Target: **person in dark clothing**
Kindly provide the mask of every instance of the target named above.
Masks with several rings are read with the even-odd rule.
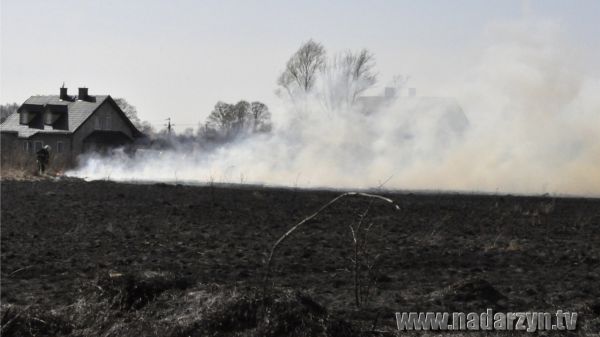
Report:
[[[38,151],[37,152],[37,158],[38,172],[41,176],[45,171],[49,163],[50,155],[50,151],[51,149],[49,145],[45,145],[43,148]]]

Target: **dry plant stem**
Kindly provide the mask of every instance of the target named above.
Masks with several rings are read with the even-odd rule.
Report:
[[[0,329],[0,335],[2,331],[3,331],[14,322],[17,318],[28,310],[31,306],[32,305],[28,305],[22,310],[18,313],[10,320],[3,325]]]
[[[266,299],[267,291],[267,287],[270,275],[271,270],[271,266],[275,251],[289,236],[301,226],[314,218],[318,215],[323,211],[339,200],[345,197],[352,196],[359,196],[374,199],[378,199],[384,201],[393,205],[396,209],[400,208],[390,199],[379,195],[366,193],[354,192],[346,192],[336,197],[321,207],[316,212],[305,218],[291,228],[278,239],[274,244],[271,249],[266,265],[266,270],[264,279],[263,284],[263,300]]]
[[[28,265],[30,266],[26,266],[18,269],[12,272],[8,275],[8,277],[12,276],[17,273],[21,271],[29,269],[36,266],[37,265]]]
[[[364,236],[361,249],[362,249],[361,255],[365,258],[365,264],[367,268],[367,281],[364,292],[361,291],[361,304],[368,303],[370,294],[371,287],[377,282],[373,280],[373,271],[378,261],[380,254],[375,255],[372,262],[370,260],[370,253],[368,249],[368,236],[371,229],[374,223],[370,223],[364,231]],[[363,288],[361,283],[361,288]]]
[[[360,232],[363,222],[371,207],[373,203],[373,198],[369,203],[369,204],[365,211],[361,215],[359,221],[357,225],[356,230],[351,226],[350,227],[353,239],[354,251],[354,283],[355,303],[358,308],[361,304],[361,289],[359,261]]]

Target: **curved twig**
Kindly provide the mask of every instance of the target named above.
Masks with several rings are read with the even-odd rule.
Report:
[[[334,198],[330,201],[321,207],[315,212],[302,220],[291,228],[278,239],[274,244],[271,249],[268,259],[266,263],[266,269],[263,286],[263,301],[266,297],[266,293],[268,281],[270,276],[271,266],[274,254],[279,245],[283,242],[295,231],[301,226],[314,218],[318,215],[323,211],[328,208],[339,200],[345,197],[350,196],[359,196],[368,198],[377,199],[384,201],[393,205],[397,210],[400,207],[394,203],[391,199],[384,197],[380,195],[367,193],[357,192],[346,192]]]

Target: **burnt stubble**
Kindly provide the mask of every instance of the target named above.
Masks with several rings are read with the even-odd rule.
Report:
[[[3,332],[17,336],[33,326],[40,335],[95,335],[111,331],[116,336],[152,331],[162,335],[194,335],[189,331],[210,331],[234,335],[249,329],[259,335],[294,335],[298,329],[285,326],[260,327],[261,288],[267,254],[275,240],[289,228],[341,193],[332,191],[271,188],[256,186],[192,186],[161,184],[133,184],[65,179],[54,181],[2,181],[2,324],[11,323]],[[395,311],[485,311],[486,307],[504,311],[554,311],[558,309],[577,311],[581,317],[577,327],[594,331],[600,326],[600,200],[591,198],[434,193],[380,192],[398,204],[399,210],[374,201],[366,221],[373,224],[368,250],[376,265],[364,280],[371,287],[362,308],[355,308],[352,269],[352,237],[348,226],[356,222],[370,202],[356,197],[341,200],[298,231],[279,248],[272,270],[270,293],[292,302],[293,313],[310,317],[328,314],[329,320],[322,328],[330,335],[348,335],[351,331],[393,329]],[[193,306],[193,294],[212,294],[218,298],[242,298],[242,304],[228,304],[237,315],[220,321],[215,311],[189,320],[188,325],[178,323],[165,328],[157,322],[177,313],[183,302]],[[104,303],[105,321],[77,320],[84,310],[97,310],[90,303]],[[130,316],[142,312],[155,323],[124,330]],[[48,323],[51,310],[58,315],[55,329],[23,320],[33,317]],[[321,332],[303,327],[306,334]]]

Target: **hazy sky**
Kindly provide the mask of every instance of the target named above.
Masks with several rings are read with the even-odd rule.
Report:
[[[437,94],[431,85],[437,77],[468,65],[471,53],[485,44],[485,30],[490,24],[529,16],[549,19],[558,24],[573,45],[583,47],[592,72],[598,72],[600,43],[600,0],[563,1],[477,1],[473,0],[433,1],[143,1],[62,1],[1,0],[1,73],[0,102],[22,102],[32,94],[56,94],[63,81],[73,94],[78,86],[88,86],[91,94],[106,94],[125,98],[138,108],[141,117],[159,127],[165,118],[172,117],[179,131],[203,121],[217,101],[262,100],[277,110],[278,99],[274,94],[276,78],[290,55],[307,39],[312,38],[324,44],[329,52],[367,47],[376,55],[381,88],[396,74],[410,74],[419,93]]]

